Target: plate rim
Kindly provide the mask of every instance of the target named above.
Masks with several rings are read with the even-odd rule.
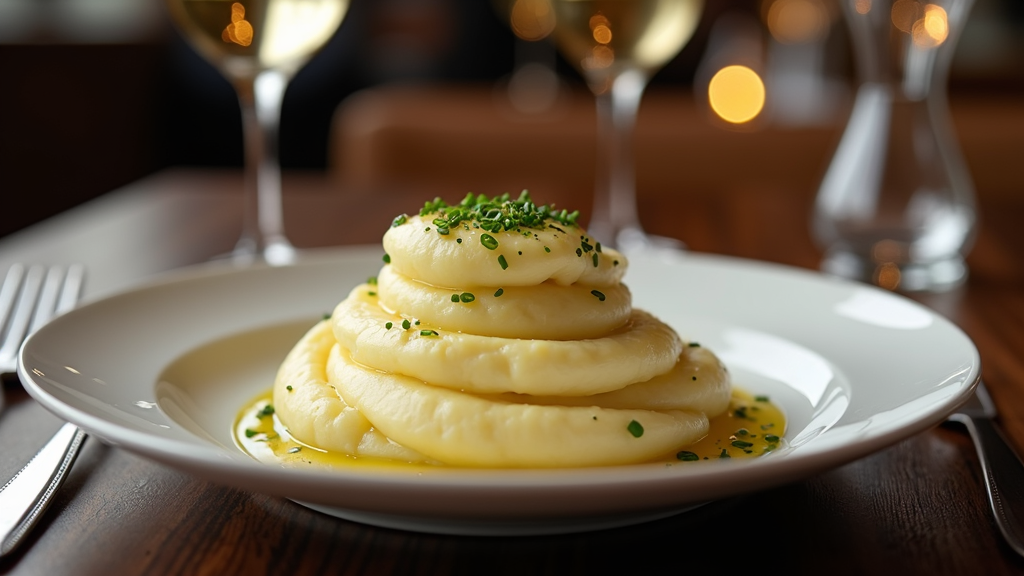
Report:
[[[218,458],[212,444],[207,451],[183,455],[180,448],[192,446],[176,440],[155,435],[141,435],[126,428],[127,435],[109,433],[119,425],[84,412],[49,395],[23,361],[19,361],[19,374],[29,394],[50,411],[115,445],[174,468],[183,469],[209,480],[259,492],[289,497],[302,488],[345,485],[353,488],[380,487],[399,488],[428,494],[432,491],[452,491],[471,487],[484,492],[516,490],[524,492],[573,488],[593,489],[621,485],[675,485],[688,479],[701,480],[723,476],[717,462],[681,473],[653,472],[662,466],[646,464],[600,468],[533,470],[469,470],[425,476],[361,469],[328,472],[280,469],[256,462],[241,462]],[[758,483],[758,489],[779,485],[862,458],[941,423],[950,412],[967,400],[981,377],[980,355],[972,340],[955,324],[938,313],[902,295],[894,294],[959,333],[970,346],[973,375],[943,406],[869,438],[829,457],[815,453],[807,458],[781,456],[754,459],[741,464],[743,471]],[[260,265],[241,268],[229,263],[204,263],[166,272],[134,286],[92,301],[47,325],[24,342],[18,355],[20,360],[50,331],[59,328],[93,306],[147,290],[165,288],[180,282],[201,281],[212,277],[277,268],[315,267],[384,251],[374,244],[306,251],[295,265],[283,267]],[[794,266],[730,256],[688,252],[682,256],[686,259],[800,277],[800,281],[831,282],[893,294],[876,287],[852,282]],[[705,488],[698,497],[675,499],[674,505],[750,492],[723,486]],[[730,461],[728,474],[736,473],[735,463]],[[227,481],[219,471],[230,473]]]

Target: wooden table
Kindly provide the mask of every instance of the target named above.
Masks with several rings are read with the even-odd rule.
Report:
[[[953,426],[935,428],[863,459],[806,480],[712,503],[692,512],[643,525],[576,535],[510,538],[480,538],[427,535],[366,526],[325,516],[283,499],[246,492],[201,480],[90,438],[58,498],[31,537],[13,557],[0,561],[0,574],[383,574],[563,574],[683,572],[700,565],[716,565],[729,572],[774,573],[1024,574],[1024,562],[1003,543],[988,510],[978,461],[966,433]],[[239,232],[240,176],[235,172],[172,170],[155,175],[0,241],[0,270],[14,262],[83,263],[88,267],[87,298],[98,298],[162,271],[202,261],[230,249]],[[975,340],[983,358],[984,376],[1000,409],[1005,430],[1016,445],[1024,448],[1024,293],[1024,196],[979,195],[982,227],[970,260],[972,275],[967,285],[957,293],[923,299],[957,322]],[[725,186],[713,193],[641,194],[641,214],[650,232],[679,237],[693,250],[747,257],[812,268],[820,258],[808,235],[811,194]],[[299,247],[378,242],[392,215],[411,210],[444,186],[397,187],[389,189],[345,188],[323,174],[286,174],[286,229]],[[0,418],[0,478],[9,477],[61,424],[15,385],[4,386],[9,404]],[[568,190],[552,200],[563,206],[587,206],[586,190]],[[739,530],[739,519],[757,530]]]

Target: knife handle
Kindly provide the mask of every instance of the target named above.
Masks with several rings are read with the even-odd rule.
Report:
[[[67,422],[24,467],[0,489],[0,558],[12,551],[32,529],[48,506],[70,470],[87,433]]]
[[[1024,555],[1024,464],[991,419],[970,417],[964,414],[954,414],[949,418],[963,424],[971,436],[980,460],[985,479],[989,502],[997,524],[1007,543],[1020,555]]]

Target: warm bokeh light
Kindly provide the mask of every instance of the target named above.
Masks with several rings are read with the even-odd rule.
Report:
[[[589,20],[589,25],[592,30],[600,26],[610,27],[611,24],[607,17],[600,13],[599,13],[592,16]]]
[[[585,70],[592,70],[608,68],[612,65],[615,59],[614,52],[610,47],[600,44],[592,48],[589,55],[580,63]]]
[[[921,5],[915,0],[899,0],[893,4],[891,11],[891,19],[894,26],[898,29],[908,34],[912,33],[914,23],[918,21],[921,15]]]
[[[236,2],[231,5],[231,23],[227,25],[222,34],[222,38],[225,42],[234,43],[243,46],[248,46],[252,43],[254,32],[252,25],[244,19],[245,15],[245,7],[241,4]]]
[[[932,4],[927,4],[924,9],[924,16],[913,25],[912,32],[913,42],[920,47],[928,48],[937,46],[941,44],[946,40],[949,31],[948,26],[948,19],[946,11],[942,7]]]
[[[867,14],[870,12],[872,5],[872,0],[855,0],[854,5],[855,10],[859,14]]]
[[[510,11],[510,22],[512,30],[519,38],[529,41],[539,41],[551,34],[555,26],[555,15],[549,0],[516,0],[513,4]]]
[[[601,44],[609,44],[612,39],[612,33],[610,28],[603,24],[601,24],[593,28],[592,34],[595,41]]]
[[[769,7],[766,19],[770,34],[779,42],[785,44],[797,44],[810,42],[820,39],[825,35],[829,22],[829,17],[827,9],[821,0],[774,0]]]
[[[901,280],[901,273],[899,268],[895,263],[887,262],[878,266],[875,271],[874,278],[876,284],[882,288],[894,291],[899,287]]]
[[[765,89],[764,84],[756,72],[747,67],[738,65],[732,65],[719,70],[710,81],[708,89],[709,104],[717,115],[728,122],[738,124],[748,122],[757,116],[763,108],[765,101]]]
[[[902,260],[906,258],[904,245],[893,240],[884,239],[878,241],[872,246],[871,255],[874,260],[879,263],[893,262]]]

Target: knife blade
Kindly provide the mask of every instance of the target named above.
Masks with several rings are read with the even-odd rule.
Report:
[[[1024,464],[995,423],[997,411],[983,383],[979,381],[974,393],[962,407],[948,417],[949,421],[960,423],[968,430],[979,458],[985,480],[989,504],[999,529],[1007,543],[1019,554],[1024,556]]]

